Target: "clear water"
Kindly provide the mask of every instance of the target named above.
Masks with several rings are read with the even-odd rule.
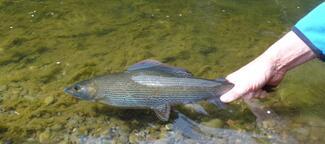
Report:
[[[185,68],[192,72],[195,76],[207,78],[222,77],[244,65],[264,51],[271,44],[288,31],[297,20],[322,1],[320,0],[207,0],[202,1],[190,0],[179,1],[173,0],[162,1],[144,0],[135,1],[129,0],[116,1],[112,0],[100,0],[96,1],[86,0],[79,1],[67,0],[54,0],[50,1],[42,0],[0,0],[0,139],[1,143],[69,143],[73,142],[80,143],[91,139],[98,143],[98,138],[105,137],[113,143],[133,143],[158,140],[170,137],[169,133],[173,120],[169,123],[163,123],[158,121],[150,110],[128,110],[110,107],[106,105],[77,100],[63,93],[64,88],[72,83],[99,75],[122,71],[128,66],[144,59],[155,59],[168,64]],[[286,135],[295,139],[299,143],[324,143],[325,124],[324,73],[325,67],[323,63],[315,60],[290,72],[272,97],[263,101],[264,105],[271,107],[280,117],[286,121]],[[256,125],[255,117],[245,105],[239,101],[232,104],[235,111],[231,113],[203,103],[210,115],[205,117],[180,106],[174,107],[198,123],[212,127],[225,129],[234,132],[257,133],[261,131]],[[270,143],[270,141],[256,139],[258,143]]]

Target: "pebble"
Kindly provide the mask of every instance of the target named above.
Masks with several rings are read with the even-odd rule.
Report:
[[[12,95],[16,97],[20,95],[20,92],[23,90],[19,88],[15,88],[17,89],[13,89],[12,94]]]
[[[20,96],[24,96],[28,94],[28,90],[26,89],[22,89],[20,93]]]
[[[59,124],[56,124],[52,126],[51,129],[55,131],[61,130],[63,127],[63,126]]]
[[[60,144],[69,144],[69,141],[67,140],[62,140],[62,141],[58,143]]]
[[[51,140],[49,140],[50,136],[50,132],[48,129],[46,130],[39,135],[39,142],[42,143],[47,143]]]
[[[0,85],[0,92],[8,90],[7,89],[7,85]]]
[[[77,130],[77,128],[73,128],[72,132],[76,132]]]
[[[20,115],[20,113],[16,111],[13,112],[17,115]]]
[[[131,144],[135,144],[139,142],[139,140],[137,136],[135,136],[137,135],[133,133],[129,135],[129,141]]]
[[[36,142],[38,141],[33,138],[29,138],[25,140],[29,143],[38,143]]]
[[[166,130],[170,131],[171,130],[173,129],[173,125],[172,124],[169,124],[165,125]]]
[[[53,96],[49,96],[45,98],[44,103],[45,105],[49,105],[53,103],[54,101],[54,97]]]

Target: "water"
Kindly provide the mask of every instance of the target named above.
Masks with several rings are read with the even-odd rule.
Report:
[[[109,137],[114,143],[136,142],[146,140],[158,140],[168,137],[169,123],[161,123],[155,118],[154,113],[148,110],[129,110],[114,108],[104,105],[77,100],[63,93],[63,88],[74,82],[102,74],[122,71],[132,64],[147,58],[156,59],[168,64],[185,68],[192,72],[196,76],[207,78],[222,77],[242,66],[260,54],[271,44],[288,31],[297,20],[322,1],[320,0],[250,0],[215,0],[197,1],[193,0],[181,1],[170,0],[158,1],[142,0],[138,1],[126,0],[118,1],[108,0],[92,1],[88,0],[78,1],[67,0],[63,1],[56,0],[50,1],[41,0],[19,1],[0,0],[0,117],[0,138],[3,143],[9,142],[22,143],[55,143],[80,142],[88,138]],[[300,143],[324,143],[325,124],[324,99],[324,63],[317,61],[313,61],[290,72],[272,97],[263,101],[265,105],[270,106],[279,116],[288,122],[286,133],[292,137]],[[232,104],[234,112],[230,112],[217,109],[210,105],[203,103],[210,115],[206,116],[200,115],[181,107],[175,107],[194,121],[204,124],[233,131],[244,131],[250,133],[259,133],[260,129],[256,125],[255,117],[244,104],[238,101]]]

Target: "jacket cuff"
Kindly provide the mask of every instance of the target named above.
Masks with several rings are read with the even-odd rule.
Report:
[[[304,41],[304,42],[317,56],[320,60],[325,62],[325,56],[320,49],[315,46],[300,30],[296,27],[294,26],[292,29],[293,32],[303,41]]]

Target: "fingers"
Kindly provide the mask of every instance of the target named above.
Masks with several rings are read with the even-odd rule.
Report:
[[[250,92],[243,96],[244,99],[259,98],[264,98],[268,96],[267,92],[264,90],[257,90],[259,91]]]
[[[228,103],[233,101],[237,99],[243,95],[243,93],[238,92],[235,86],[234,88],[233,88],[229,91],[220,97],[220,100],[225,103]]]
[[[263,98],[267,97],[267,92],[263,90],[260,90],[252,92],[248,92],[242,91],[243,92],[238,92],[236,88],[235,87],[220,97],[220,100],[225,103],[228,103],[233,101],[241,97],[245,98],[243,99],[259,98]]]
[[[228,103],[233,101],[237,99],[246,93],[246,91],[242,89],[239,88],[238,85],[235,84],[236,83],[235,81],[236,77],[234,73],[229,75],[226,78],[229,82],[234,84],[236,85],[233,88],[226,93],[220,97],[220,100],[225,103]]]
[[[277,76],[274,76],[272,69],[269,68],[271,67],[265,66],[265,62],[261,61],[263,62],[253,62],[230,74],[226,77],[227,80],[235,85],[232,89],[220,97],[220,100],[225,103],[228,103],[233,101],[241,97],[245,96],[248,98],[258,97],[259,98],[265,97],[265,96],[262,92],[261,88],[272,80],[273,83],[278,83],[283,77],[280,72]]]

